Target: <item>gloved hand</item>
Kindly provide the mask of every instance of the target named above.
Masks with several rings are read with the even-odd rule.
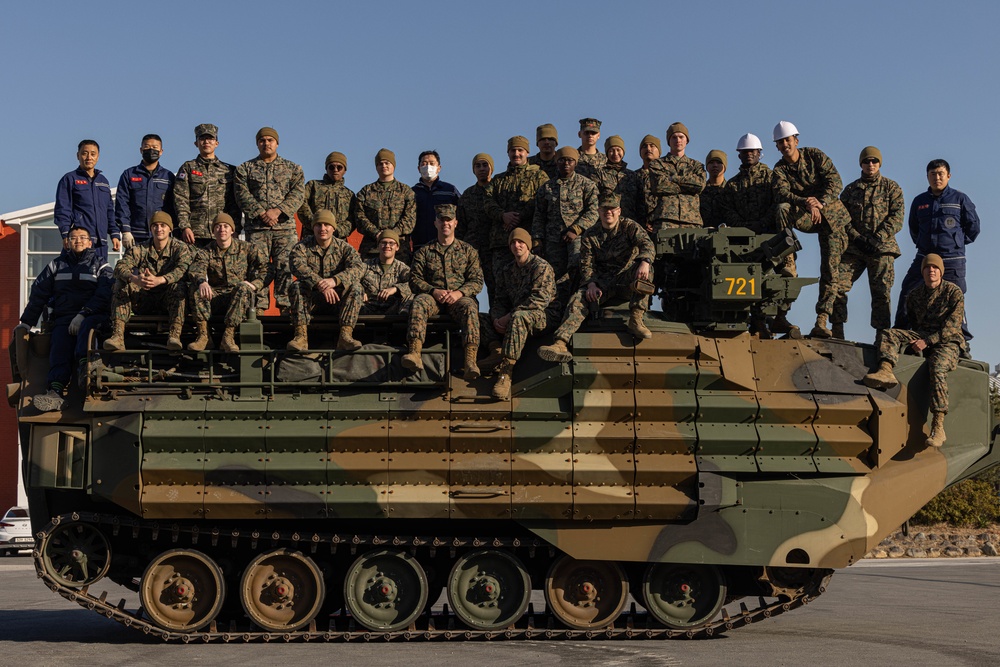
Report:
[[[68,331],[70,335],[78,335],[80,331],[83,322],[85,318],[83,314],[77,314],[70,323],[68,327]]]
[[[126,251],[135,245],[135,240],[133,234],[130,232],[123,232],[122,237],[122,241],[125,252]]]
[[[854,246],[863,254],[867,256],[878,255],[878,245],[871,237],[865,236],[858,236],[854,241]]]

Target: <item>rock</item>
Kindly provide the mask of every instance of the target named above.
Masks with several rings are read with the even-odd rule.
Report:
[[[912,537],[913,541],[924,541],[928,539],[926,534],[922,532],[919,532]]]
[[[899,558],[905,555],[905,551],[901,547],[893,546],[888,550],[888,554],[890,558]]]
[[[924,549],[908,548],[905,552],[906,556],[913,558],[926,558],[928,554]]]
[[[960,535],[955,534],[952,534],[948,535],[947,539],[952,542],[957,542],[964,538]]]
[[[938,558],[942,556],[942,551],[940,548],[932,546],[927,549],[927,553],[928,557],[933,558]]]
[[[996,546],[990,542],[988,542],[983,546],[982,551],[985,556],[989,556],[994,557],[1000,555]]]
[[[966,556],[971,557],[978,557],[982,555],[982,550],[977,546],[971,546],[973,547],[968,547],[964,550]]]
[[[954,546],[948,546],[944,551],[944,555],[948,557],[958,557],[963,555],[963,550]]]
[[[877,548],[872,551],[868,557],[879,559],[883,559],[888,558],[888,554],[886,549],[881,548]]]

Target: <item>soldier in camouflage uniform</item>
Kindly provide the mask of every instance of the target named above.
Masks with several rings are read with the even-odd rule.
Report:
[[[482,317],[481,328],[482,338],[490,347],[498,363],[496,367],[497,378],[492,393],[498,400],[509,400],[513,367],[519,359],[528,337],[544,332],[550,325],[549,308],[555,297],[556,289],[555,274],[551,266],[544,260],[531,253],[532,240],[525,230],[518,228],[510,233],[510,249],[513,259],[498,276],[501,287],[496,301],[490,301],[490,315]]]
[[[273,282],[276,304],[283,310],[289,307],[289,290],[291,279],[289,264],[289,253],[297,238],[295,215],[301,206],[305,195],[303,170],[300,166],[279,156],[277,152],[279,143],[278,134],[273,128],[265,127],[258,131],[256,138],[259,155],[237,167],[235,180],[237,198],[246,218],[246,239],[258,246],[269,262],[269,270],[263,288],[257,293],[257,311],[266,310],[269,306],[268,286]]]
[[[580,155],[577,171],[580,175],[593,179],[596,175],[597,171],[605,166],[607,160],[606,156],[597,149],[597,144],[600,138],[601,121],[593,118],[585,118],[580,120],[580,130],[578,134],[581,140],[581,145],[578,149]]]
[[[357,192],[354,218],[357,230],[364,235],[359,250],[362,257],[366,259],[377,254],[377,236],[383,229],[393,229],[399,236],[400,249],[397,257],[406,263],[410,263],[410,235],[413,231],[416,223],[416,205],[414,192],[411,187],[395,179],[396,158],[394,152],[382,147],[375,156],[375,164],[378,180],[365,186]]]
[[[464,333],[464,378],[472,381],[480,376],[476,362],[480,336],[477,296],[483,286],[483,275],[476,250],[466,243],[455,238],[456,220],[456,206],[449,204],[437,205],[435,223],[438,233],[437,240],[422,247],[415,253],[411,276],[411,287],[415,295],[410,310],[408,333],[408,351],[402,358],[403,367],[412,370],[422,370],[422,348],[428,319],[444,311],[455,321],[461,325]]]
[[[578,272],[580,247],[580,236],[597,221],[597,187],[592,180],[575,173],[579,155],[575,148],[564,147],[556,151],[560,177],[543,184],[537,191],[534,217],[531,228],[531,235],[541,255],[550,263],[558,278],[568,273],[574,275]]]
[[[851,220],[839,197],[843,184],[838,172],[829,158],[817,148],[799,148],[798,131],[793,124],[782,120],[774,129],[774,141],[782,157],[773,169],[775,187],[778,201],[777,220],[780,228],[792,227],[797,230],[818,235],[820,250],[820,272],[819,295],[816,307],[817,319],[810,335],[827,339],[833,334],[826,325],[837,297],[837,282],[841,257],[847,245],[846,228]]]
[[[622,197],[622,214],[630,219],[634,219],[635,198],[637,182],[634,177],[634,171],[627,168],[627,164],[623,159],[626,152],[624,142],[620,136],[614,135],[606,140],[604,146],[607,159],[605,166],[598,170],[592,178],[598,186],[598,194],[617,193]]]
[[[538,166],[551,179],[558,178],[558,171],[555,152],[558,145],[558,132],[553,124],[544,124],[536,127],[536,145],[539,149],[539,153],[529,158],[528,164]]]
[[[905,208],[902,190],[896,182],[880,174],[882,155],[878,148],[869,146],[862,150],[860,157],[862,177],[847,186],[840,197],[850,216],[850,224],[845,228],[849,241],[841,260],[837,285],[837,296],[831,317],[833,338],[844,338],[844,324],[847,320],[848,292],[863,272],[867,271],[872,304],[871,326],[877,331],[891,327],[890,293],[894,282],[894,261],[901,253],[895,237],[902,228]]]
[[[408,312],[412,298],[409,282],[411,275],[410,268],[404,263],[395,259],[399,246],[399,235],[393,230],[383,230],[379,235],[379,256],[364,260],[364,271],[359,280],[351,286],[344,297],[340,317],[340,335],[336,349],[349,351],[360,349],[361,343],[352,337],[359,315],[388,315]]]
[[[668,127],[666,135],[670,150],[666,156],[650,162],[649,167],[639,171],[640,208],[647,229],[654,233],[662,227],[674,228],[681,227],[699,227],[703,225],[700,212],[700,194],[704,188],[706,179],[704,165],[684,154],[689,140],[689,132],[682,123],[676,122]]]
[[[461,224],[456,233],[458,238],[473,246],[477,250],[484,275],[488,295],[491,301],[494,294],[492,260],[489,244],[490,238],[490,224],[485,211],[486,189],[492,179],[494,164],[492,156],[485,153],[478,153],[472,159],[472,172],[478,181],[464,191],[459,200],[457,214]]]
[[[327,156],[325,162],[325,176],[320,180],[310,180],[305,185],[304,201],[298,211],[298,217],[302,227],[302,237],[311,232],[315,214],[318,210],[328,210],[334,213],[338,222],[335,237],[345,240],[353,230],[352,211],[355,195],[344,183],[347,166],[346,156],[342,153],[334,151]]]
[[[174,351],[182,349],[181,338],[187,292],[185,278],[194,256],[194,247],[171,236],[173,221],[169,214],[158,210],[150,220],[150,239],[129,249],[115,266],[115,283],[111,307],[112,336],[104,342],[104,350],[121,351],[125,349],[124,338],[125,326],[133,314],[162,314],[165,310],[169,317],[169,335],[166,349]]]
[[[331,211],[321,210],[316,212],[313,224],[313,235],[295,244],[290,253],[291,270],[296,279],[290,288],[291,320],[294,330],[294,337],[287,345],[287,349],[302,352],[308,350],[308,326],[313,316],[318,311],[327,314],[338,314],[342,299],[361,276],[364,266],[357,252],[351,245],[335,236],[338,221]]]
[[[899,383],[892,370],[897,361],[900,349],[906,347],[913,353],[928,356],[931,388],[931,410],[933,418],[931,432],[927,440],[927,446],[940,447],[945,442],[944,417],[949,408],[947,374],[956,368],[965,340],[962,331],[964,316],[964,295],[958,286],[943,279],[944,261],[940,256],[932,253],[925,256],[922,263],[923,284],[911,291],[906,297],[907,310],[913,329],[886,329],[879,333],[879,369],[864,376],[864,385],[878,389],[888,389]]]
[[[622,197],[622,215],[627,218],[635,220],[640,223],[647,232],[652,232],[652,228],[645,220],[645,206],[641,191],[640,173],[644,171],[648,171],[649,165],[661,157],[661,143],[658,137],[651,135],[646,135],[641,141],[639,147],[639,153],[643,163],[641,167],[630,174],[625,178],[620,186],[620,193]]]
[[[510,232],[519,227],[530,231],[534,218],[537,190],[550,179],[539,167],[528,164],[528,140],[521,135],[508,139],[507,152],[509,160],[508,169],[495,177],[485,188],[484,210],[489,223],[489,238],[488,245],[491,256],[490,264],[495,267],[504,263],[509,255],[506,240]]]
[[[255,307],[256,294],[262,287],[267,274],[267,259],[256,245],[235,238],[235,222],[227,213],[219,213],[213,224],[214,243],[207,248],[197,251],[189,270],[190,293],[193,317],[198,330],[198,337],[187,346],[191,351],[201,351],[211,346],[208,322],[213,315],[224,315],[224,332],[220,347],[225,352],[240,351],[234,337],[236,328],[245,320],[250,310]]]
[[[195,144],[200,156],[184,163],[177,172],[173,192],[173,201],[179,236],[186,242],[205,249],[213,242],[212,223],[219,213],[226,213],[235,221],[237,237],[241,231],[243,217],[235,192],[235,166],[223,162],[214,155],[218,145],[218,128],[212,124],[200,124],[195,129]]]
[[[546,361],[566,362],[573,360],[567,346],[573,335],[583,323],[589,311],[589,303],[603,304],[612,299],[628,299],[630,310],[628,330],[639,338],[646,339],[653,337],[643,320],[648,307],[649,296],[636,290],[634,286],[637,280],[651,282],[655,247],[646,232],[634,221],[621,218],[620,197],[614,193],[600,197],[600,223],[584,233],[581,254],[580,289],[571,296],[561,324],[554,334],[554,344],[540,347],[537,354]]]
[[[700,213],[704,226],[710,228],[717,228],[723,224],[722,206],[721,202],[726,184],[725,174],[728,164],[728,159],[726,153],[715,148],[708,153],[705,165],[708,176],[705,188],[700,195]]]

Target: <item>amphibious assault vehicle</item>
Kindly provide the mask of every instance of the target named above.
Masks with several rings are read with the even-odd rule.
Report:
[[[432,323],[420,374],[407,374],[400,364],[405,322],[391,318],[363,320],[356,333],[365,344],[359,352],[335,352],[336,325],[318,323],[310,340],[329,344],[304,355],[284,351],[289,328],[279,317],[242,325],[240,353],[165,351],[162,321],[131,322],[125,353],[92,352],[61,413],[39,413],[30,397],[45,391],[48,335],[40,332],[14,340],[11,402],[17,408],[38,575],[55,593],[148,634],[184,640],[705,636],[799,607],[822,593],[833,571],[853,564],[945,487],[1000,462],[986,364],[964,360],[949,378],[952,408],[943,449],[927,449],[928,377],[922,358],[904,355],[896,369],[901,385],[887,392],[867,389],[860,380],[876,361],[873,347],[839,340],[765,339],[747,332],[750,316],[765,316],[795,298],[809,279],[782,277],[775,269],[797,243],[792,235],[756,236],[743,229],[663,231],[658,236],[657,280],[662,309],[647,316],[653,339],[636,342],[626,331],[622,311],[604,308],[572,339],[572,363],[544,363],[530,345],[516,369],[510,401],[490,398],[490,379],[467,382],[451,371],[461,365],[461,336],[449,322]],[[96,586],[105,577],[138,593],[138,609],[111,599]]]

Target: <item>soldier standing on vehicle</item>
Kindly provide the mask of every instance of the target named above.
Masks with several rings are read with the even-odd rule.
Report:
[[[489,246],[490,228],[489,221],[485,211],[486,189],[492,179],[494,164],[493,158],[487,153],[478,153],[472,159],[472,171],[477,181],[463,192],[458,204],[457,214],[461,224],[456,233],[458,237],[471,245],[477,250],[490,301],[493,297],[493,280],[492,257]]]
[[[576,274],[579,266],[580,236],[597,221],[598,189],[593,180],[575,173],[579,155],[575,148],[565,146],[557,151],[558,178],[544,183],[537,191],[534,216],[530,234],[539,252],[551,265],[556,274],[557,279],[568,273]]]
[[[634,207],[634,188],[635,182],[632,176],[635,172],[627,168],[627,164],[624,160],[625,152],[625,143],[619,135],[613,135],[606,140],[604,145],[607,161],[605,165],[595,173],[593,179],[598,187],[598,194],[617,193],[622,196],[622,203],[623,215],[630,216],[625,214]]]
[[[553,124],[544,124],[536,127],[536,142],[539,152],[528,159],[528,164],[538,166],[551,179],[557,178],[558,174],[556,162],[556,148],[558,144],[558,132]]]
[[[578,135],[582,142],[578,149],[580,156],[578,162],[577,173],[588,178],[593,178],[598,170],[604,167],[607,159],[605,155],[598,150],[597,145],[600,138],[601,121],[593,118],[585,118],[580,120],[580,128]]]
[[[654,233],[663,227],[701,227],[703,223],[701,217],[699,196],[704,188],[706,180],[704,165],[686,155],[686,148],[691,138],[684,123],[676,122],[667,127],[666,137],[670,150],[665,156],[657,160],[652,160],[647,168],[639,172],[640,207],[647,228]]]
[[[410,256],[410,235],[414,229],[416,221],[416,203],[414,193],[411,187],[394,179],[396,164],[395,154],[386,148],[381,148],[375,156],[375,167],[378,177],[376,181],[362,187],[357,194],[354,220],[358,231],[364,235],[359,248],[360,256],[365,259],[377,254],[377,236],[383,229],[393,229],[399,236],[400,249],[397,256],[400,260],[408,263]]]
[[[147,241],[149,237],[149,222],[153,214],[158,210],[169,209],[173,202],[174,174],[159,164],[162,153],[162,140],[157,134],[146,134],[142,139],[140,147],[141,163],[124,171],[119,179],[115,200],[115,214],[117,225],[122,234],[122,241],[125,251],[135,244]]]
[[[412,297],[410,286],[411,270],[405,263],[395,259],[399,246],[399,235],[393,230],[383,230],[379,235],[379,256],[364,260],[364,270],[359,280],[350,287],[344,296],[340,317],[340,331],[337,350],[355,350],[361,348],[361,343],[352,337],[360,315],[390,315],[408,312]]]
[[[707,154],[705,166],[708,176],[705,188],[700,195],[700,212],[704,226],[710,228],[718,228],[723,222],[723,217],[721,209],[721,201],[726,183],[725,174],[728,164],[728,159],[726,153],[717,149],[713,149]]]
[[[95,140],[82,140],[78,145],[77,158],[80,165],[77,169],[64,175],[58,182],[54,205],[54,220],[63,240],[63,248],[69,248],[68,235],[71,228],[77,226],[88,230],[96,254],[105,262],[108,258],[107,238],[110,233],[114,251],[120,250],[121,234],[116,224],[109,182],[101,171],[96,169],[101,149]]]
[[[219,144],[217,126],[210,124],[199,124],[195,129],[195,145],[199,152],[198,158],[184,162],[176,174],[173,192],[173,200],[179,235],[186,242],[205,249],[213,242],[212,225],[218,214],[224,212],[234,220],[236,237],[242,230],[243,215],[236,198],[235,187],[235,166],[223,162],[215,156],[215,152]]]
[[[321,180],[311,180],[306,183],[304,200],[298,212],[298,217],[302,227],[301,237],[311,234],[312,226],[316,212],[324,209],[333,212],[339,222],[334,234],[337,238],[346,239],[353,229],[351,214],[356,194],[343,183],[347,169],[347,160],[345,154],[335,151],[328,154],[325,161],[325,174]]]

